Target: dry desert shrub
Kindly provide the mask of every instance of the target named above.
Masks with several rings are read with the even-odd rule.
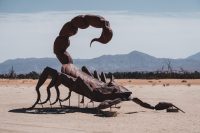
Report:
[[[180,82],[185,83],[187,82],[187,80],[183,80]]]
[[[189,87],[192,85],[189,83],[186,85]]]
[[[171,84],[167,83],[166,82],[166,86],[169,86]]]
[[[156,84],[157,83],[152,83],[152,86],[155,86]]]
[[[167,85],[163,84],[164,87]]]

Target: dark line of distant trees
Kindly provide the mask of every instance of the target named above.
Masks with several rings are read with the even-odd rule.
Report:
[[[116,79],[200,79],[200,72],[194,71],[196,72],[186,73],[175,73],[155,72],[120,72],[108,73],[104,74],[109,78],[112,74]],[[10,74],[12,73],[4,74],[0,74],[0,78],[3,79],[39,79],[40,74],[34,71],[31,72],[26,74]]]
[[[185,72],[187,71],[181,72],[165,71],[166,72],[159,71],[155,71],[157,72],[120,72],[108,73],[104,74],[109,78],[112,74],[116,79],[200,79],[200,72],[197,71],[193,72]],[[0,78],[3,79],[38,79],[40,75],[41,74],[34,71],[31,72],[26,74],[16,74],[13,68],[13,66],[9,72],[10,73],[4,74],[0,74]]]
[[[169,73],[167,72],[118,72],[110,73],[106,74],[106,77],[110,77],[111,73],[116,79],[200,79],[200,72],[195,71],[195,72],[178,73],[174,72]]]
[[[0,78],[3,79],[39,79],[40,74],[34,71],[31,72],[26,74],[16,74],[12,75],[8,74],[0,74]]]
[[[13,66],[7,74],[0,74],[0,78],[3,79],[38,79],[40,75],[40,74],[34,71],[31,72],[26,74],[16,74],[13,68]]]

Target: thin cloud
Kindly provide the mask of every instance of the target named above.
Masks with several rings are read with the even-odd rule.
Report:
[[[71,37],[71,47],[68,49],[73,58],[91,58],[106,54],[123,54],[135,50],[148,53],[157,57],[167,57],[178,58],[185,57],[200,51],[200,47],[198,45],[200,42],[199,34],[200,34],[200,12],[186,13],[175,13],[171,12],[159,13],[146,13],[123,11],[82,11],[78,10],[76,11],[63,11],[31,13],[0,13],[0,47],[1,45],[0,54],[1,52],[0,62],[10,58],[29,57],[55,57],[52,51],[53,43],[60,30],[64,24],[75,16],[81,14],[96,14],[104,16],[108,20],[110,21],[114,32],[113,40],[107,45],[94,44],[92,48],[89,47],[89,43],[92,38],[100,36],[101,29],[91,28],[84,30],[79,30],[78,35]]]

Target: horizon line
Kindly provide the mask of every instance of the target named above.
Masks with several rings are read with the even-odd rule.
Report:
[[[186,59],[190,57],[191,56],[193,56],[199,53],[200,53],[200,52],[195,53],[191,55],[188,55],[188,56],[184,58],[185,57],[180,58],[176,58],[162,57],[158,57],[151,55],[147,53],[136,50],[134,50],[132,51],[127,53],[121,54],[103,54],[103,55],[90,58],[74,58],[73,60],[81,59],[86,60],[88,60],[98,58],[104,56],[108,56],[123,55],[127,55],[132,53],[133,52],[138,52],[142,54],[147,54],[145,55],[151,56],[158,59],[173,59],[171,60],[176,59]],[[16,57],[18,58],[13,58],[7,59],[1,62],[0,63],[0,64],[10,60],[25,59],[32,59],[30,58],[37,59],[49,58],[58,59],[55,57]]]

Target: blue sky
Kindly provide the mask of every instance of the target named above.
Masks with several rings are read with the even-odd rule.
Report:
[[[100,36],[101,31],[100,29],[90,28],[83,30],[79,30],[78,34],[71,38],[71,45],[68,50],[71,54],[73,58],[92,58],[107,54],[124,54],[136,50],[150,54],[157,57],[184,58],[200,51],[200,0],[119,0],[50,0],[0,0],[0,63],[8,59],[34,57],[55,57],[52,51],[54,41],[64,23],[70,20],[77,15],[82,14],[96,14],[104,16],[108,20],[110,21],[114,34],[113,38],[108,45],[101,45],[95,42],[91,49],[88,44],[92,38]]]
[[[122,0],[70,0],[0,0],[0,11],[7,12],[30,12],[51,11],[64,11],[69,10],[67,11],[74,10],[126,10],[130,11],[149,12],[171,12],[184,11],[182,12],[188,11],[190,12],[195,11],[199,11],[200,9],[200,1],[198,0]]]

